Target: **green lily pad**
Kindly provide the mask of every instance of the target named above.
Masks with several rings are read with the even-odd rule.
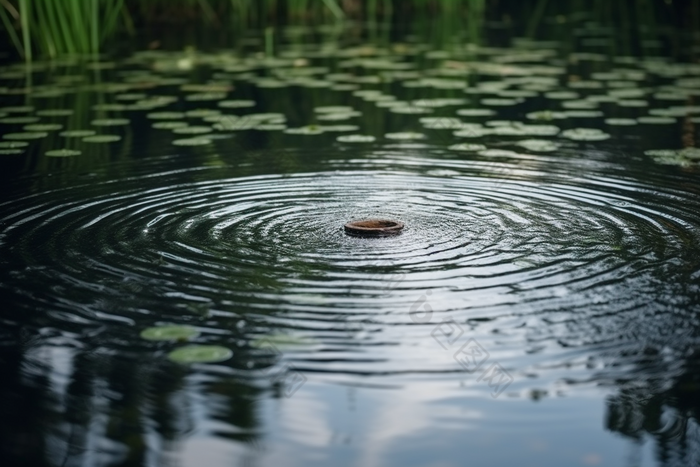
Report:
[[[67,130],[58,134],[63,137],[74,138],[83,138],[88,136],[92,136],[96,134],[96,131],[92,130]]]
[[[549,152],[554,151],[559,148],[560,145],[554,142],[546,140],[534,139],[528,139],[526,140],[522,140],[516,143],[515,144],[531,151],[542,152]]]
[[[288,134],[309,135],[317,135],[323,133],[324,131],[321,126],[315,125],[309,125],[304,127],[292,128],[288,128],[283,131]]]
[[[206,145],[211,143],[211,139],[202,137],[198,138],[186,138],[173,140],[171,144],[178,146],[201,146]]]
[[[114,118],[110,119],[96,119],[91,122],[92,125],[97,126],[120,126],[127,125],[131,122],[127,119],[123,118]]]
[[[30,140],[43,138],[49,135],[45,132],[22,132],[20,133],[12,133],[4,134],[3,137],[4,139],[13,140]]]
[[[4,112],[13,113],[27,113],[32,112],[34,111],[34,107],[30,106],[7,106],[9,107],[4,107],[0,108],[0,111]]]
[[[50,150],[45,153],[46,156],[53,157],[68,157],[80,155],[82,152],[78,150],[64,149],[58,149],[54,150]]]
[[[278,333],[274,333],[253,340],[250,345],[253,347],[260,349],[275,347],[280,350],[284,350],[288,349],[308,346],[314,344],[311,340],[301,337],[288,334]]]
[[[202,134],[209,133],[213,131],[211,127],[205,126],[185,126],[181,127],[173,128],[173,133],[178,134]]]
[[[71,109],[46,109],[44,110],[40,110],[36,112],[36,116],[51,117],[55,117],[70,116],[75,112]]]
[[[457,110],[456,114],[461,116],[470,117],[487,117],[496,115],[495,111],[491,109],[475,108],[470,108],[468,109],[463,109]]]
[[[190,326],[176,325],[169,325],[165,326],[158,326],[146,328],[140,333],[140,337],[147,340],[156,341],[172,341],[170,340],[185,341],[191,339],[199,335],[199,332],[194,328]]]
[[[13,117],[6,117],[0,119],[0,123],[7,124],[28,124],[37,122],[40,120],[38,117],[30,116],[17,116]]]
[[[189,123],[182,121],[171,121],[165,120],[167,121],[158,121],[152,124],[152,128],[157,129],[173,130],[179,128],[187,127]]]
[[[369,135],[362,135],[356,134],[354,135],[343,135],[336,138],[337,141],[347,143],[364,143],[373,142],[377,139],[373,136]]]
[[[601,130],[593,128],[576,128],[572,129],[566,130],[561,133],[562,137],[577,141],[600,141],[605,140],[610,138],[610,135],[606,133]]]
[[[164,111],[162,112],[154,112],[147,114],[147,118],[151,119],[162,120],[178,120],[186,118],[184,112],[174,112]]]
[[[174,350],[169,353],[168,357],[171,361],[184,364],[195,363],[209,363],[226,361],[232,357],[233,353],[230,349],[221,346],[211,345],[189,345]]]
[[[24,141],[0,141],[0,148],[5,149],[13,149],[26,148],[29,144],[28,142]]]
[[[426,135],[421,133],[415,132],[398,132],[394,133],[388,133],[384,135],[387,139],[402,140],[410,140],[425,139]]]
[[[220,102],[219,101],[218,106],[224,108],[244,108],[253,107],[257,104],[252,100],[224,100]]]
[[[630,126],[637,125],[637,120],[628,118],[609,118],[604,120],[606,124],[614,126]]]
[[[0,148],[0,155],[16,155],[23,154],[26,150],[22,148]]]
[[[676,123],[676,119],[671,117],[651,116],[642,116],[637,119],[639,123],[648,124],[672,124]]]
[[[59,124],[43,124],[38,123],[26,125],[22,128],[26,131],[35,132],[43,132],[59,130],[63,128],[63,125]]]
[[[122,138],[118,135],[95,135],[93,136],[88,136],[83,138],[82,142],[97,143],[108,143],[120,141]]]

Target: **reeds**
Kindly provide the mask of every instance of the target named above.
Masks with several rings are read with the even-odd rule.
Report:
[[[122,25],[131,30],[134,23],[142,27],[164,18],[177,21],[189,21],[197,19],[225,28],[253,25],[260,27],[300,20],[342,20],[348,16],[374,23],[381,21],[387,23],[408,12],[413,17],[448,23],[463,21],[471,38],[477,36],[485,18],[506,15],[520,19],[530,36],[535,36],[546,14],[564,15],[584,9],[603,22],[607,19],[617,24],[633,25],[654,23],[657,16],[668,18],[671,10],[666,0],[624,0],[612,3],[606,0],[555,2],[542,0],[388,0],[0,0],[0,19],[10,41],[25,59],[31,60],[34,54],[46,57],[97,54],[105,40],[113,39]],[[682,4],[688,7],[684,22],[696,24],[700,16],[700,0],[688,0]]]

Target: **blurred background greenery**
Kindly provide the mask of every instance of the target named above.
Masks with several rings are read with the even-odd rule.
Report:
[[[536,37],[545,18],[553,18],[563,25],[583,11],[590,13],[591,20],[632,30],[657,27],[662,25],[691,29],[700,23],[700,2],[696,0],[571,0],[567,1],[539,0],[146,0],[0,0],[0,17],[4,29],[2,37],[11,44],[16,52],[27,60],[37,57],[54,57],[69,55],[95,54],[126,35],[136,35],[137,31],[167,26],[197,24],[224,31],[239,30],[250,27],[268,27],[285,24],[316,22],[365,21],[370,23],[401,24],[409,18],[458,24],[465,29],[478,30],[484,21],[517,23],[529,37]]]

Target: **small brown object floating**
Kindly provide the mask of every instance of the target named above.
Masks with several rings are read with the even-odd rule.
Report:
[[[399,221],[384,219],[366,219],[347,223],[344,227],[346,233],[351,235],[362,236],[382,236],[395,235],[399,234],[404,227],[403,223]]]

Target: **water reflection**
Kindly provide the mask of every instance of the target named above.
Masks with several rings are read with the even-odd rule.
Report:
[[[6,308],[2,311],[0,456],[11,465],[305,464],[424,465],[438,459],[443,464],[513,465],[524,461],[539,465],[685,465],[697,462],[697,371],[700,204],[697,197],[697,154],[686,147],[693,143],[697,66],[656,59],[609,59],[588,49],[563,56],[554,44],[520,40],[512,48],[458,47],[442,50],[410,40],[390,48],[365,43],[326,49],[300,44],[281,49],[279,58],[224,54],[143,52],[82,80],[83,69],[39,70],[63,91],[46,106],[76,111],[38,115],[42,109],[10,108],[2,112],[61,121],[66,131],[86,130],[97,117],[100,132],[122,137],[108,146],[55,133],[3,158],[3,201],[0,205],[0,291]],[[230,361],[182,366],[168,360],[169,352],[186,344],[178,341],[150,342],[138,337],[144,328],[168,324],[191,325],[200,332],[193,342],[222,346],[234,352]],[[344,235],[344,222],[370,216],[397,218],[407,225],[399,237],[367,240]],[[500,391],[483,371],[495,368],[512,378]],[[73,159],[45,155],[60,145],[83,152]],[[15,135],[28,120],[11,115],[2,130]],[[127,116],[133,124],[106,128],[103,123]],[[488,358],[455,359],[465,349]]]

